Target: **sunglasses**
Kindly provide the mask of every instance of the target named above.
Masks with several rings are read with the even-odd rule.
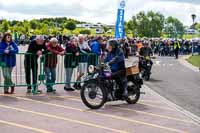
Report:
[[[7,36],[7,38],[11,38],[11,36]]]

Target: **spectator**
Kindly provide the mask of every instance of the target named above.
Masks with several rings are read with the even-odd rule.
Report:
[[[37,93],[41,93],[41,91],[40,90],[36,90],[38,71],[38,63],[37,61],[39,56],[40,56],[46,52],[46,47],[45,42],[43,36],[37,35],[39,36],[36,36],[35,40],[32,41],[29,46],[27,52],[25,56],[25,60],[24,62],[25,66],[26,80],[27,85],[28,83],[27,93],[31,93],[31,86],[35,87],[32,89]],[[32,78],[33,82],[32,83],[34,85],[31,85],[31,72],[32,70]]]
[[[92,52],[99,56],[101,55],[101,45],[102,45],[104,41],[102,37],[98,37],[96,40],[91,43],[91,48]]]
[[[64,64],[65,62],[66,77],[66,81],[65,81],[66,83],[64,89],[64,90],[69,91],[74,91],[74,90],[71,86],[70,81],[71,83],[71,78],[73,73],[73,69],[78,66],[78,56],[80,55],[80,51],[78,45],[78,40],[76,38],[72,38],[70,42],[71,43],[67,45],[66,48],[67,53],[71,53],[66,55],[65,54]]]
[[[4,34],[0,33],[0,43],[2,41],[3,35]]]
[[[48,44],[47,43],[47,48],[48,54],[46,55],[45,62],[45,71],[46,77],[47,89],[47,93],[51,92],[55,92],[57,90],[53,89],[53,84],[55,84],[56,78],[56,73],[57,59],[57,55],[59,55],[63,56],[65,54],[65,50],[59,45],[58,44],[58,40],[56,38],[52,38]]]
[[[7,33],[3,35],[2,42],[0,44],[0,61],[2,68],[4,80],[4,94],[13,94],[14,92],[14,86],[15,86],[13,82],[12,81],[12,76],[11,78],[13,67],[17,66],[16,65],[16,53],[18,53],[18,49],[17,44],[12,41],[12,37],[11,34]],[[9,93],[9,87],[11,87],[11,91]]]
[[[14,31],[12,35],[12,38],[14,42],[18,45],[19,41],[19,36],[18,32]]]
[[[20,37],[20,44],[25,45],[25,40],[26,38],[24,34],[23,33]]]
[[[91,52],[91,48],[89,47],[88,42],[85,41],[85,37],[83,35],[79,35],[79,39],[78,46],[80,50],[81,55],[79,57],[78,73],[77,81],[81,81],[81,77],[83,77],[85,72],[87,71],[87,66],[88,56],[87,54]],[[76,84],[75,83],[74,88],[79,89],[81,88],[81,85],[80,84]]]

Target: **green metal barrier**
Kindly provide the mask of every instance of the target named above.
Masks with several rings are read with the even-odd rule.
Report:
[[[44,78],[43,83],[44,84],[48,86],[49,85],[69,84],[81,83],[83,82],[81,77],[86,76],[87,72],[87,69],[88,65],[97,65],[98,63],[98,57],[97,55],[92,53],[86,54],[81,54],[78,56],[76,56],[72,54],[66,54],[63,56],[58,55],[57,58],[57,64],[55,68],[54,67],[56,73],[55,80],[56,81],[52,83],[51,81],[49,82],[47,81],[48,71],[49,67],[52,67],[52,64],[56,63],[52,60],[56,58],[51,53],[47,53],[49,54],[44,55],[44,62],[41,62],[41,66],[45,67],[44,68],[43,74],[40,76]],[[66,71],[73,71],[70,73],[66,73]],[[85,70],[81,70],[81,68],[83,69]],[[79,72],[82,71],[82,73]],[[69,80],[66,79],[71,79]],[[82,68],[83,67],[85,68]]]
[[[40,71],[38,73],[37,70],[40,66],[37,66],[38,62],[36,59],[37,57],[37,55],[29,53],[19,53],[17,54],[16,55],[16,66],[15,66],[11,68],[8,64],[12,62],[7,61],[7,62],[4,60],[9,60],[9,58],[13,58],[11,56],[4,54],[0,54],[0,87],[8,87],[12,86],[21,87],[28,87],[28,86],[32,87],[36,87],[41,83],[37,80],[37,76]],[[34,74],[35,78],[35,83],[30,82],[30,84],[27,84],[26,79],[26,75],[29,75],[30,79],[31,82],[33,79],[32,75]],[[6,74],[6,69],[10,69],[10,72]],[[9,81],[8,77],[9,78],[8,76],[12,77],[10,79]],[[12,84],[11,84],[7,82],[12,82]],[[33,71],[34,73],[32,73]]]
[[[98,56],[92,53],[86,54],[81,54],[77,56],[70,54],[69,53],[63,56],[58,55],[56,56],[50,53],[47,54],[37,59],[37,55],[36,54],[26,53],[19,53],[17,54],[16,55],[16,66],[14,66],[11,71],[10,69],[11,75],[11,81],[6,80],[6,76],[5,73],[9,70],[6,70],[7,66],[5,62],[5,58],[9,58],[8,56],[6,57],[5,54],[0,54],[0,87],[8,87],[12,86],[19,87],[30,87],[34,90],[32,91],[34,92],[38,86],[42,83],[46,85],[50,85],[67,84],[82,83],[81,76],[86,76],[87,72],[87,69],[88,65],[97,65],[98,63]],[[57,60],[57,65],[52,67],[55,67],[56,76],[55,77],[55,82],[51,83],[52,82],[47,82],[47,68],[56,62],[54,62],[55,58]],[[66,71],[70,71],[68,70],[70,69],[73,75],[67,74],[66,75]],[[65,79],[71,79],[70,81],[68,80],[68,81]],[[83,73],[77,73],[81,71]],[[31,83],[26,83],[29,82]]]

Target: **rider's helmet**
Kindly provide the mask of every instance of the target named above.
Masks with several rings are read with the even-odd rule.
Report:
[[[118,41],[113,39],[114,40],[109,40],[108,42],[108,46],[109,44],[113,49],[117,49],[119,46],[119,45]]]

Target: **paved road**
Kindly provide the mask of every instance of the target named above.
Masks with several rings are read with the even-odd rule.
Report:
[[[184,66],[178,61],[173,58],[169,57],[158,57],[154,62],[153,72],[151,81],[145,83],[149,86],[149,87],[158,93],[171,101],[176,104],[193,113],[197,115],[198,116],[200,116],[200,72],[195,72],[187,67]]]
[[[178,111],[172,106],[166,104],[166,100],[161,99],[160,97],[156,95],[148,88],[144,87],[142,90],[148,94],[142,96],[140,102],[135,105],[129,105],[124,102],[117,102],[107,103],[102,109],[98,110],[90,110],[84,106],[80,98],[78,91],[68,93],[63,91],[62,86],[57,86],[57,94],[43,94],[35,96],[25,94],[25,88],[18,88],[16,94],[11,96],[5,95],[0,94],[0,130],[5,133],[9,133],[13,132],[18,133],[78,133],[103,133],[147,133],[145,132],[154,133],[199,133],[200,129],[200,126],[188,117],[187,117],[182,113]],[[40,88],[42,89],[42,85]]]
[[[3,90],[0,86],[0,132],[7,133],[15,132],[16,133],[81,133],[121,133],[177,133],[199,133],[200,129],[200,125],[198,124],[179,110],[178,110],[167,100],[162,98],[156,94],[149,88],[145,86],[141,89],[147,93],[141,96],[139,103],[135,105],[129,105],[124,102],[117,102],[107,103],[101,110],[90,110],[81,102],[79,91],[73,92],[65,92],[62,85],[54,86],[57,90],[57,94],[46,94],[46,90],[45,86],[41,85],[38,87],[43,90],[44,94],[38,95],[26,95],[26,87],[16,87],[16,93],[10,96],[2,94]],[[170,84],[167,78],[163,78],[162,75],[169,75],[169,73],[165,74],[159,71],[166,71],[158,69],[160,68],[158,61],[156,67],[155,65],[154,75],[152,75],[154,79],[147,84],[157,91],[157,88],[162,88],[159,86]],[[18,57],[17,67],[15,71],[19,71],[16,78],[15,73],[13,76],[14,82],[19,81],[17,83],[24,82],[24,76],[23,65],[23,61],[20,62],[20,58]],[[171,59],[158,59],[163,66],[165,60],[174,61]],[[57,71],[58,78],[64,74],[61,71]],[[177,62],[170,64],[164,66],[169,67],[172,70],[171,66]],[[181,66],[181,72],[183,68],[189,70]],[[4,81],[1,77],[0,82]],[[173,81],[172,85],[176,85]],[[169,88],[164,90],[170,90]]]

